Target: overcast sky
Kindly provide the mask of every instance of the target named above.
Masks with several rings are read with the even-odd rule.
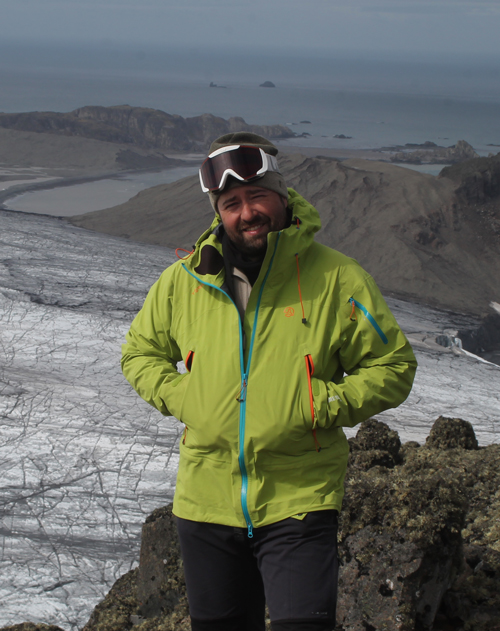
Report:
[[[461,53],[500,57],[500,0],[300,0],[125,0],[0,0],[0,40],[7,41],[95,43],[110,45],[126,43],[133,47],[152,45],[234,48],[276,48],[285,51],[293,47],[298,54],[315,51],[430,53],[450,55]]]

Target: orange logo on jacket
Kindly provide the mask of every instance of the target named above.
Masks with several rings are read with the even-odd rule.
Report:
[[[202,286],[201,284],[199,285],[198,285],[192,293],[193,296],[195,294],[198,293]]]
[[[284,309],[284,313],[286,317],[291,317],[295,315],[295,311],[293,307],[288,307]]]

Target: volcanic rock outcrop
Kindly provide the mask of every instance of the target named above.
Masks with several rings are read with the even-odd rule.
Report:
[[[409,442],[401,446],[398,434],[382,422],[372,419],[364,423],[355,438],[350,439],[351,452],[346,485],[346,496],[339,526],[339,548],[340,568],[337,631],[425,631],[451,629],[455,631],[491,631],[500,629],[500,554],[499,533],[500,502],[497,491],[500,480],[500,444],[479,448],[471,425],[464,420],[439,417],[424,446]],[[133,628],[139,631],[189,631],[190,623],[179,546],[170,506],[155,510],[143,526],[140,566],[119,579],[106,597],[95,609],[83,631],[121,631]],[[1,631],[50,631],[42,625],[26,627],[18,625]]]
[[[397,433],[375,419],[365,422],[350,443],[351,453],[346,484],[346,496],[339,526],[339,554],[341,561],[337,623],[339,631],[442,629],[447,628],[491,631],[500,621],[500,570],[499,521],[500,501],[496,494],[500,477],[500,445],[478,448],[472,425],[462,420],[440,417],[435,423],[424,447],[412,442],[401,446]],[[122,578],[104,602],[98,605],[84,631],[108,631],[111,613],[120,615],[122,628],[129,628],[132,620],[137,631],[189,629],[188,610],[176,531],[172,524],[171,506],[154,512],[143,526],[140,566],[135,572]],[[136,599],[133,610],[129,599],[133,593]]]

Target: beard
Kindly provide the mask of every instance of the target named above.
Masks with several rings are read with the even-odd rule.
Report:
[[[267,234],[272,230],[267,230],[263,233],[257,235],[249,234],[248,229],[254,225],[252,224],[248,226],[242,226],[241,229],[235,230],[226,230],[227,235],[237,249],[244,255],[249,258],[262,258],[267,249]]]
[[[263,258],[267,249],[267,237],[269,233],[281,230],[286,227],[287,221],[287,215],[286,206],[284,206],[281,212],[275,216],[271,217],[263,214],[257,217],[251,222],[240,222],[235,226],[224,224],[225,232],[237,250],[246,257],[257,260]]]

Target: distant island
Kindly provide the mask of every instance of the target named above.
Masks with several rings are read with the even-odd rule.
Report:
[[[274,88],[276,87],[274,83],[270,81],[265,81],[264,83],[260,84],[259,88],[260,87],[269,88]]]
[[[220,85],[213,83],[215,82],[210,82],[209,87],[212,88],[226,88],[228,87],[224,85]]]

